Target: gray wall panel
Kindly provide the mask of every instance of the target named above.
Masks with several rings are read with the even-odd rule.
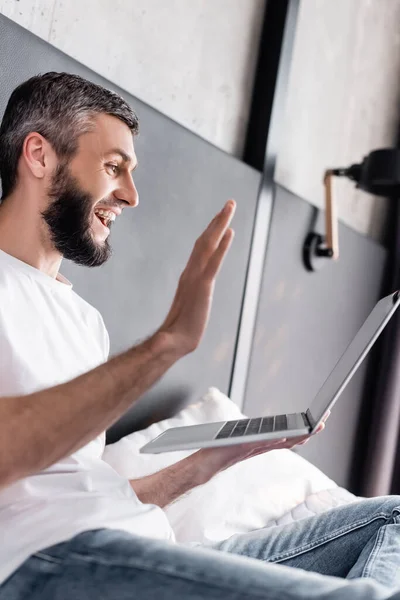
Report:
[[[301,254],[303,242],[310,226],[314,209],[308,203],[277,185],[268,249],[264,271],[244,409],[251,416],[302,410],[308,407],[312,399],[379,297],[386,252],[382,246],[343,225],[340,226],[340,257],[338,262],[327,260],[325,268],[313,273],[307,272],[302,264]],[[299,452],[340,484],[351,486],[350,466],[367,362],[365,362],[346,389],[332,412],[324,432],[310,441]],[[322,222],[317,230],[322,232]]]

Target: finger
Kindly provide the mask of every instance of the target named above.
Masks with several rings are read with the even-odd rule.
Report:
[[[227,201],[222,209],[211,221],[205,230],[201,235],[200,238],[212,238],[216,243],[218,245],[225,232],[229,225],[234,215],[236,209],[236,205],[235,200],[231,199]]]
[[[266,442],[262,445],[258,444],[255,448],[256,451],[261,453],[266,451],[278,449],[284,447],[287,443],[287,438],[277,440],[273,440]]]
[[[213,229],[219,222],[223,224],[227,227],[232,219],[235,213],[236,209],[236,202],[232,199],[227,201],[222,209],[214,218],[207,229]]]
[[[306,434],[308,435],[305,435],[294,437],[288,439],[288,443],[290,443],[294,445],[296,445],[310,438],[310,434]]]
[[[269,450],[276,449],[276,447],[281,445],[281,444],[286,442],[286,438],[281,438],[283,439],[271,440],[265,441],[261,443],[259,442],[253,442],[240,445],[243,449],[249,452],[261,452],[259,453],[265,452]]]
[[[249,457],[251,457],[266,453],[275,450],[288,448],[286,439],[282,439],[284,440],[278,440],[275,442],[271,442],[267,445],[263,446],[259,446],[253,449],[249,455]]]
[[[222,210],[214,217],[205,230],[196,241],[191,254],[186,268],[191,269],[194,267],[207,265],[209,258],[219,246],[228,228],[236,209],[236,204],[234,200],[229,200],[224,206]]]
[[[256,447],[262,450],[264,448],[272,447],[276,448],[277,446],[280,448],[290,448],[302,442],[307,439],[309,439],[309,435],[305,436],[288,438],[282,438],[274,440],[270,440],[266,441],[262,444],[258,443]]]
[[[209,251],[214,252],[220,245],[227,232],[234,215],[236,208],[236,204],[233,200],[229,200],[225,205],[223,209],[204,233],[204,245]]]
[[[304,436],[296,438],[289,438],[286,443],[281,447],[283,448],[290,449],[298,445],[302,445],[307,442],[310,438],[309,434],[308,436]]]
[[[222,239],[217,249],[214,253],[209,261],[204,273],[206,279],[214,279],[217,275],[223,263],[225,257],[229,249],[231,244],[234,237],[234,232],[232,229],[228,229]]]
[[[287,442],[287,438],[280,438],[282,439],[273,440],[269,441],[268,444],[269,446],[274,447],[279,446],[279,447],[283,445],[281,444],[286,444]]]
[[[325,429],[325,422],[322,422],[317,428],[311,435],[315,435],[319,433],[323,430]]]
[[[278,438],[280,439],[260,441],[255,442],[251,442],[241,445],[247,447],[251,449],[260,449],[267,448],[271,446],[274,446],[287,441],[287,438]]]

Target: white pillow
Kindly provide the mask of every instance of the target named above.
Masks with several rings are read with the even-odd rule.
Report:
[[[204,396],[178,413],[173,417],[153,424],[144,430],[137,431],[106,447],[102,458],[107,462],[120,474],[130,479],[144,476],[160,470],[182,459],[196,451],[196,450],[179,451],[156,454],[139,454],[140,448],[166,430],[172,427],[186,426],[209,422],[240,418],[244,417],[239,409],[230,399],[215,388],[210,388]]]
[[[164,509],[179,542],[204,542],[222,540],[236,533],[243,533],[265,526],[271,521],[275,521],[304,501],[310,494],[338,487],[335,483],[309,462],[290,450],[283,449],[256,456],[235,465],[217,475],[207,483],[192,490]],[[194,450],[156,454],[139,454],[139,448],[170,427],[233,419],[245,416],[233,402],[216,388],[211,388],[200,400],[184,409],[174,417],[154,424],[146,429],[129,435],[114,444],[106,446],[103,458],[121,475],[129,479],[138,478],[158,471],[191,454]]]

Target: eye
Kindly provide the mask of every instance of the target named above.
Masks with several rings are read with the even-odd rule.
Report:
[[[118,174],[120,169],[118,165],[110,163],[109,162],[106,166],[110,168],[112,171],[114,175]]]

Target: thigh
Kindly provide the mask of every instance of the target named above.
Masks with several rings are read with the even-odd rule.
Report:
[[[144,538],[138,538],[117,530],[99,530],[82,534],[67,542],[38,553],[28,560],[0,589],[0,600],[96,600],[174,600],[181,598],[187,600],[255,600],[259,599],[270,600],[308,600],[312,597],[330,600],[384,600],[392,598],[388,590],[370,581],[361,580],[349,582],[336,578],[326,577],[278,565],[269,565],[250,558],[224,554],[214,550],[191,548]],[[25,587],[21,577],[30,573],[29,588]],[[35,581],[31,575],[36,571],[43,576]]]
[[[227,552],[252,557],[263,561],[277,563],[338,577],[346,577],[358,558],[362,550],[371,538],[376,535],[380,528],[390,520],[395,512],[400,510],[400,498],[395,495],[361,500],[329,510],[317,516],[303,519],[287,525],[265,528],[245,534],[239,534],[216,544],[212,544],[212,548]]]

